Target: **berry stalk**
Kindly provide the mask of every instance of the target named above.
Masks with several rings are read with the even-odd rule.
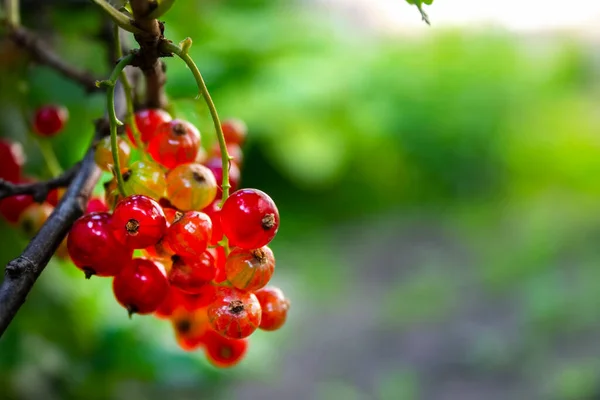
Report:
[[[57,177],[62,173],[62,169],[50,142],[44,139],[40,139],[36,138],[35,140],[38,146],[46,164],[52,176],[53,177]]]
[[[126,122],[130,126],[134,139],[135,144],[139,150],[144,149],[141,139],[141,135],[137,127],[134,116],[134,110],[132,94],[132,87],[124,70],[121,70],[120,77],[124,89],[127,109]],[[120,27],[115,23],[113,32],[115,43],[115,53],[117,59],[121,59],[123,55],[120,38]],[[141,151],[141,153],[144,160],[146,157],[146,152]]]
[[[231,186],[229,180],[229,163],[232,158],[229,156],[220,120],[216,108],[201,74],[193,59],[189,56],[188,51],[192,43],[192,39],[188,38],[181,42],[181,47],[172,43],[164,42],[164,50],[175,54],[183,60],[192,72],[197,83],[200,93],[204,99],[209,109],[215,128],[221,155],[223,175],[222,180],[222,199],[220,205],[221,207],[229,195],[229,190]]]
[[[120,162],[118,153],[117,132],[117,126],[123,124],[117,117],[115,111],[114,96],[116,83],[123,69],[132,62],[134,55],[130,54],[120,59],[111,74],[108,81],[101,82],[107,86],[107,109],[110,129],[111,143],[111,149],[114,165],[114,172],[117,179],[119,191],[122,196],[125,196],[124,183],[121,171]]]

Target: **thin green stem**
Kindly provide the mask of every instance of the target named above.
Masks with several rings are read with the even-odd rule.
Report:
[[[121,58],[110,75],[109,80],[103,82],[108,86],[107,93],[107,109],[109,120],[111,140],[111,149],[114,165],[114,173],[117,179],[119,191],[122,196],[125,196],[124,182],[121,171],[120,162],[118,155],[117,130],[117,125],[123,125],[123,122],[119,121],[116,115],[114,103],[114,95],[116,83],[123,69],[132,62],[134,56],[130,54],[122,58]]]
[[[134,110],[132,94],[132,88],[124,69],[120,74],[120,78],[125,92],[126,104],[127,107],[126,122],[132,131],[135,144],[142,154],[142,158],[146,158],[146,154],[139,130],[135,121],[134,114]],[[119,31],[119,27],[116,23],[114,26],[115,48],[116,58],[119,59],[123,56]]]
[[[105,0],[91,0],[95,3],[101,7],[117,25],[126,30],[135,34],[143,33],[143,31],[132,24],[130,18],[126,15],[115,8],[108,2]]]
[[[41,138],[36,138],[36,141],[43,157],[50,173],[54,177],[58,176],[62,173],[62,169],[50,142],[48,140]]]
[[[222,184],[222,199],[220,205],[221,207],[229,195],[230,184],[229,179],[229,165],[231,158],[228,153],[225,140],[217,111],[203,78],[198,68],[191,57],[189,56],[188,51],[192,43],[190,37],[181,42],[181,47],[171,43],[164,42],[164,50],[175,54],[185,62],[193,74],[198,86],[200,94],[204,99],[209,109],[215,128],[220,149],[222,164],[223,175]]]

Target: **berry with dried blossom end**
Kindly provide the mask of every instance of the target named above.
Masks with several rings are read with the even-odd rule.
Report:
[[[194,163],[180,165],[173,169],[167,174],[166,183],[167,196],[171,203],[177,208],[182,211],[200,210],[208,206],[216,198],[217,192],[217,184],[214,174],[206,167],[201,164]]]
[[[182,164],[195,162],[201,143],[200,133],[196,127],[187,121],[176,119],[159,125],[156,135],[149,142],[147,150],[151,157],[160,164],[170,169]]]
[[[214,278],[216,271],[214,258],[209,252],[205,251],[198,257],[191,259],[183,258],[177,255],[172,256],[172,265],[168,274],[168,278],[171,285],[186,293],[194,294],[202,291],[204,286],[208,284]]]
[[[213,331],[209,330],[205,332],[202,338],[207,359],[210,363],[219,368],[229,368],[238,364],[244,357],[247,352],[248,346],[248,339],[233,339],[224,337]]]
[[[277,232],[279,227],[279,212],[273,200],[265,193],[257,189],[240,189],[232,194],[225,202],[221,211],[221,221],[223,232],[231,242],[232,245],[247,249],[256,249],[266,245],[273,239]]]
[[[163,266],[148,259],[137,258],[132,260],[113,280],[113,292],[117,301],[127,310],[130,316],[135,313],[142,314],[148,314],[154,312],[166,298],[169,292],[169,285]]]
[[[262,248],[251,250],[236,248],[232,251],[227,258],[225,265],[225,270],[227,278],[232,285],[237,288],[246,291],[255,291],[262,288],[268,284],[274,272],[275,266],[275,261],[273,253],[268,246],[263,246]]]
[[[207,310],[207,314],[212,328],[217,332],[226,337],[234,339],[241,339],[249,336],[260,326],[261,314],[260,304],[254,294],[230,287],[220,287],[217,291],[214,302],[209,305]]]
[[[171,120],[171,116],[166,111],[159,109],[144,109],[136,112],[134,116],[136,126],[140,134],[140,138],[142,143],[146,144],[157,134],[158,128],[160,125]],[[136,145],[132,129],[128,126],[125,127],[127,136],[135,148]]]
[[[142,249],[156,244],[163,236],[167,228],[166,218],[162,209],[158,203],[149,197],[141,195],[134,195],[126,198],[119,203],[114,211],[112,220],[113,232],[115,238],[126,247],[130,249]]]
[[[212,234],[212,223],[209,217],[204,213],[197,211],[188,211],[175,220],[167,230],[163,240],[164,242],[173,252],[181,257],[193,259],[201,256],[206,250]]]
[[[80,269],[85,272],[87,279],[93,275],[102,276],[113,276],[118,273],[121,269],[131,261],[133,251],[120,244],[114,237],[112,233],[112,216],[105,212],[87,214],[78,219],[72,226],[67,239],[67,246],[69,255],[74,264]]]

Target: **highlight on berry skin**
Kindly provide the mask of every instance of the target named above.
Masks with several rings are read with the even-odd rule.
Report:
[[[62,131],[68,119],[69,115],[67,108],[57,105],[45,105],[36,110],[33,123],[34,132],[41,136],[48,137],[54,136]]]
[[[279,212],[273,200],[265,193],[257,189],[240,189],[232,194],[224,203],[221,212],[221,222],[223,231],[225,235],[230,241],[232,245],[246,249],[255,249],[267,245],[275,236],[279,227]]]

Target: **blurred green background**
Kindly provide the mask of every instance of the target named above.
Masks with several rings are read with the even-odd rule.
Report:
[[[167,37],[176,42],[190,36],[195,40],[191,52],[205,77],[222,117],[242,117],[249,125],[242,186],[260,188],[271,195],[280,209],[282,225],[272,246],[278,262],[274,281],[293,301],[287,325],[280,331],[252,335],[249,356],[234,370],[217,370],[207,365],[202,352],[186,353],[177,347],[169,323],[149,317],[129,318],[113,297],[108,279],[84,280],[73,266],[54,259],[43,273],[28,300],[0,342],[0,399],[338,399],[541,399],[590,400],[600,398],[600,186],[600,121],[597,110],[600,93],[600,65],[591,45],[562,36],[520,37],[501,30],[432,30],[423,36],[407,37],[368,32],[305,3],[290,1],[178,1],[165,17]],[[52,141],[63,167],[80,159],[92,136],[92,120],[103,114],[104,97],[87,94],[46,67],[17,68],[9,45],[3,44],[0,80],[0,136],[22,140],[28,152],[27,172],[43,177],[46,171],[36,146],[29,140],[20,112],[51,101],[66,105],[72,114],[66,132]],[[107,77],[106,49],[96,37],[103,20],[91,2],[48,7],[25,1],[23,23],[40,31],[56,31],[49,39],[64,58]],[[167,90],[175,113],[199,125],[207,147],[215,140],[205,103],[194,99],[196,92],[192,76],[181,61],[169,58]],[[0,264],[4,265],[24,248],[27,239],[0,221]]]

